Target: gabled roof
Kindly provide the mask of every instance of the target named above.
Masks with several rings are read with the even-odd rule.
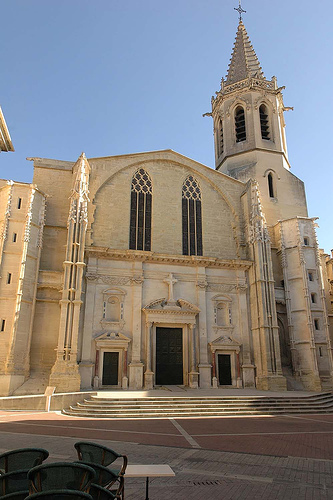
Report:
[[[5,120],[5,119],[0,106],[0,151],[14,151],[14,149],[8,129]]]
[[[254,50],[242,20],[240,20],[238,27],[236,38],[226,79],[226,84],[228,85],[250,78],[265,79],[263,72],[256,54]]]

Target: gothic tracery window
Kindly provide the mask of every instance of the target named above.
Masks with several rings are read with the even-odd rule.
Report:
[[[199,185],[195,178],[190,174],[185,181],[182,188],[182,224],[183,246],[183,255],[196,255],[200,256],[203,255],[202,236],[202,224],[201,201],[201,193]]]
[[[235,114],[235,124],[236,142],[241,142],[246,140],[246,130],[245,117],[244,108],[240,106],[239,105],[236,109]]]
[[[148,173],[141,167],[133,176],[131,186],[131,200],[130,223],[130,236],[129,249],[151,251],[151,223],[152,201],[152,182]]]

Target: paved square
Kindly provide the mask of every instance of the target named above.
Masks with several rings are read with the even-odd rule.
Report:
[[[72,460],[76,459],[74,444],[79,438],[99,442],[128,455],[129,463],[154,464],[169,464],[176,473],[175,478],[155,478],[150,481],[150,499],[163,500],[172,498],[182,500],[198,500],[279,499],[333,499],[333,415],[317,415],[265,417],[189,419],[121,420],[73,418],[54,413],[32,412],[4,412],[0,413],[0,452],[26,446],[44,447],[50,451],[49,461]],[[128,478],[126,482],[126,500],[144,499],[145,480]]]

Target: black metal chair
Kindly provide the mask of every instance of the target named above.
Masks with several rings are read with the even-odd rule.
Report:
[[[114,498],[118,499],[123,498],[124,492],[124,477],[116,473],[110,469],[99,464],[86,462],[77,462],[79,463],[83,463],[94,469],[95,473],[95,478],[91,485],[91,486],[96,485],[100,486],[110,491],[114,496]]]
[[[92,496],[93,500],[109,500],[116,499],[116,495],[114,494],[109,490],[99,485],[92,483],[90,488],[89,493]]]
[[[18,470],[29,469],[38,465],[42,464],[42,462],[48,458],[49,454],[47,450],[40,448],[24,448],[20,449],[17,449],[6,452],[0,455],[0,474],[4,474],[10,472]]]
[[[122,458],[122,466],[117,468],[111,468],[112,471],[119,475],[124,475],[126,468],[128,460],[126,455],[122,455],[111,449],[102,445],[97,444],[92,442],[82,441],[74,444],[78,454],[78,457],[80,461],[99,464],[106,467],[115,462],[118,458]]]
[[[29,490],[29,482],[27,476],[29,469],[22,469],[24,470],[19,470],[0,475],[0,498],[5,495],[13,493],[21,493]]]
[[[91,483],[95,478],[95,471],[90,467],[82,463],[57,462],[45,464],[32,468],[28,473],[28,478],[30,481],[30,493],[44,492],[52,490],[57,490],[61,489],[74,490],[88,492]]]
[[[84,499],[89,500],[93,500],[93,498],[90,494],[80,491],[64,489],[62,490],[53,490],[40,492],[32,494],[25,499],[28,500],[47,500],[51,499],[56,500],[79,500]]]
[[[1,499],[2,500],[25,500],[29,495],[29,491],[20,491],[18,492],[10,493],[6,495],[0,497]]]

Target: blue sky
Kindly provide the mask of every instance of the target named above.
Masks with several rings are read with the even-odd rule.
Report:
[[[238,15],[232,8],[239,6],[237,0],[1,0],[1,55],[0,101],[16,152],[0,155],[0,177],[28,182],[32,181],[32,165],[25,157],[43,157],[74,161],[83,150],[88,157],[104,156],[170,148],[214,168],[212,123],[210,118],[202,118],[203,113],[210,111],[210,100],[226,73],[237,29]],[[244,22],[266,77],[277,76],[279,85],[286,85],[284,104],[295,108],[286,114],[288,149],[293,173],[305,182],[310,216],[319,217],[318,241],[328,253],[333,246],[331,226],[333,114],[332,95],[332,58],[333,36],[331,27],[333,6],[330,0],[293,2],[286,0],[276,2],[264,0],[243,0]]]

